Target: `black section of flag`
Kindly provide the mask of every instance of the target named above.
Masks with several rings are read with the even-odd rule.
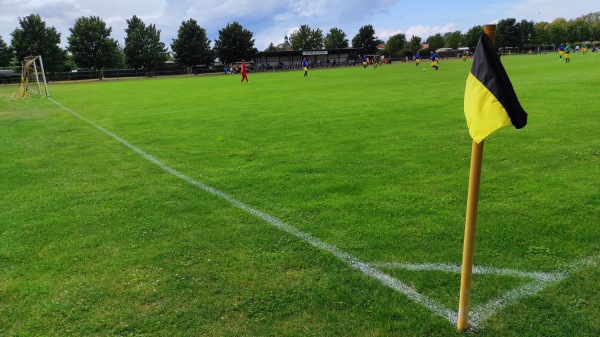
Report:
[[[523,128],[527,123],[527,114],[521,106],[509,78],[491,41],[486,34],[482,34],[478,43],[473,60],[471,72],[496,98],[502,105],[506,111],[513,125],[518,129]]]

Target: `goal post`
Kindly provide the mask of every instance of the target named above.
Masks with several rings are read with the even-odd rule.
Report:
[[[22,61],[21,80],[18,88],[14,95],[15,98],[23,98],[30,94],[34,95],[38,95],[41,97],[49,96],[49,95],[42,58],[41,56],[28,56]]]

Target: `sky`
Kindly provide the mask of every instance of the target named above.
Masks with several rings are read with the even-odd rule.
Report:
[[[414,35],[424,39],[437,33],[460,31],[464,33],[474,26],[495,23],[503,19],[514,18],[518,21],[550,22],[558,18],[573,19],[592,12],[600,12],[600,2],[596,0],[499,0],[479,1],[465,0],[443,1],[387,0],[85,0],[0,0],[0,36],[9,46],[12,39],[11,33],[19,27],[19,17],[25,17],[31,14],[39,14],[48,27],[54,27],[61,35],[61,46],[66,47],[70,30],[78,18],[96,16],[103,20],[112,30],[111,37],[124,44],[126,21],[136,15],[147,25],[154,24],[161,32],[161,40],[169,48],[182,23],[192,18],[207,32],[207,37],[212,41],[219,38],[219,31],[229,23],[238,22],[243,28],[252,31],[256,49],[263,51],[272,43],[276,45],[283,43],[284,37],[303,25],[307,25],[312,29],[321,29],[324,37],[332,28],[339,28],[345,33],[350,43],[363,25],[372,25],[378,38],[385,41],[391,36],[402,33],[409,39]]]

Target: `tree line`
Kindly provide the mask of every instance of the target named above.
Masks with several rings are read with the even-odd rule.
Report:
[[[512,47],[522,51],[535,50],[541,46],[556,46],[565,42],[591,44],[600,41],[600,12],[594,12],[573,20],[557,19],[551,22],[537,22],[522,20],[518,22],[513,18],[500,20],[496,25],[496,46],[501,48]],[[450,32],[443,34],[438,33],[422,41],[420,37],[412,36],[409,41],[404,34],[398,34],[390,37],[383,52],[388,55],[402,56],[409,53],[413,54],[420,50],[422,43],[428,43],[428,50],[436,50],[440,48],[448,48],[457,49],[461,47],[467,47],[473,52],[483,31],[483,26],[477,25],[471,28],[464,34],[459,31]]]
[[[10,46],[0,37],[0,67],[20,67],[21,60],[30,55],[42,55],[46,70],[50,72],[68,71],[74,69],[93,69],[101,72],[106,69],[120,69],[125,68],[150,70],[160,68],[171,56],[177,64],[190,68],[201,65],[211,67],[217,57],[224,65],[244,59],[252,59],[258,52],[254,45],[253,33],[234,21],[219,31],[219,36],[212,47],[205,29],[199,26],[196,20],[190,19],[181,23],[176,37],[170,45],[171,53],[160,39],[160,30],[153,24],[147,24],[135,15],[127,21],[126,35],[123,46],[111,37],[112,29],[98,16],[77,18],[67,38],[68,46],[64,49],[60,48],[61,34],[53,27],[48,27],[37,13],[19,19],[19,26],[11,33],[12,39]],[[517,21],[513,18],[499,20],[496,30],[496,44],[500,47],[515,47],[523,51],[541,46],[552,46],[567,42],[576,43],[600,41],[600,12],[594,12],[570,21],[560,17],[551,22]],[[399,57],[422,50],[422,43],[427,43],[429,51],[445,47],[455,49],[462,47],[474,49],[483,30],[483,26],[475,25],[464,34],[459,31],[432,35],[423,40],[416,35],[407,40],[406,34],[396,34],[384,42],[378,38],[372,25],[364,25],[352,39],[351,45],[366,54],[383,54]],[[304,25],[290,34],[289,43],[276,46],[271,43],[265,51],[333,49],[350,47],[350,42],[345,32],[338,28],[332,28],[325,36],[321,29]],[[378,49],[379,45],[386,45],[383,50]]]
[[[208,66],[213,65],[215,57],[219,57],[225,64],[244,59],[250,59],[259,51],[254,47],[253,34],[234,21],[219,31],[219,37],[212,48],[206,34],[206,30],[199,26],[196,20],[190,19],[181,23],[177,37],[170,44],[172,55],[160,38],[160,30],[153,24],[147,24],[135,15],[127,21],[126,34],[123,47],[111,36],[112,30],[101,18],[94,16],[78,18],[69,30],[71,35],[67,37],[68,46],[64,49],[59,47],[61,35],[54,27],[48,27],[37,13],[19,19],[19,27],[11,33],[12,41],[9,47],[0,36],[0,67],[20,68],[20,63],[26,56],[41,55],[47,72],[59,72],[77,69],[91,69],[101,72],[107,69],[121,69],[125,68],[154,70],[163,66],[171,57],[179,64],[190,68],[201,65]]]

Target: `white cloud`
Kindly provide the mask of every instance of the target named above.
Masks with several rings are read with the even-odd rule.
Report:
[[[112,28],[112,37],[123,43],[125,34],[126,20],[136,15],[147,24],[154,24],[161,32],[161,38],[168,47],[182,22],[193,18],[205,29],[210,40],[218,39],[218,31],[235,20],[254,34],[256,47],[262,51],[272,42],[276,44],[283,42],[283,36],[291,30],[305,24],[314,29],[320,28],[326,35],[333,26],[342,29],[350,40],[357,34],[360,27],[370,24],[375,28],[377,37],[385,41],[395,34],[404,33],[409,40],[413,34],[424,39],[432,35],[458,30],[467,30],[474,26],[500,19],[511,18],[539,21],[551,21],[560,17],[571,19],[598,10],[597,0],[579,0],[570,2],[566,7],[563,0],[494,0],[484,3],[468,0],[437,5],[432,9],[430,4],[395,0],[303,0],[138,0],[0,0],[0,34],[5,42],[10,43],[10,33],[19,26],[18,18],[38,13],[49,27],[55,27],[61,34],[63,48],[75,20],[80,17],[98,16]]]
[[[377,38],[385,42],[392,36],[403,33],[403,31],[399,29],[394,30],[384,29],[379,29],[375,28],[375,30]]]
[[[132,1],[112,0],[23,0],[19,1],[9,0],[0,0],[0,6],[4,15],[0,19],[0,35],[5,41],[10,39],[10,33],[19,27],[19,19],[34,14],[39,14],[48,27],[55,27],[61,35],[62,46],[66,46],[66,39],[70,34],[69,28],[72,28],[76,20],[81,17],[99,16],[112,30],[113,38],[123,38],[125,34],[126,20],[137,14],[146,24],[154,23],[160,29],[167,6],[166,0],[136,0]]]
[[[452,23],[448,23],[443,26],[421,26],[423,25],[413,26],[408,28],[405,33],[407,40],[410,40],[412,36],[418,36],[424,40],[431,36],[432,36],[438,33],[444,34],[444,33],[456,31],[455,25]]]
[[[286,4],[280,1],[272,0],[253,1],[245,0],[227,0],[223,1],[211,0],[196,0],[188,2],[191,3],[186,12],[186,16],[196,19],[200,26],[215,27],[221,28],[234,21],[242,22],[243,21],[270,21],[273,16],[283,11],[287,8]]]
[[[254,35],[255,43],[255,47],[260,51],[265,50],[269,45],[271,43],[276,46],[284,42],[284,38],[286,35],[289,37],[290,32],[286,30],[279,27],[270,27],[272,28],[265,29]]]
[[[587,0],[569,1],[567,6],[563,0],[524,0],[515,2],[504,2],[497,4],[491,5],[491,11],[498,13],[505,13],[501,19],[510,18],[514,18],[518,21],[523,20],[538,22],[545,21],[550,22],[558,18],[563,18],[570,20],[590,13],[599,11],[600,7],[591,0]]]

